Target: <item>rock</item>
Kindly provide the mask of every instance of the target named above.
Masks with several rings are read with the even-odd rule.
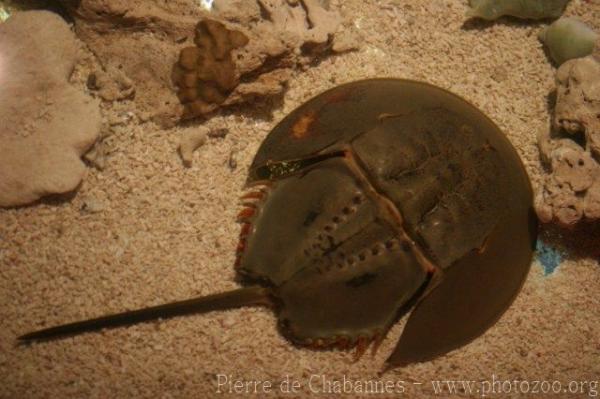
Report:
[[[200,127],[188,131],[183,133],[180,138],[179,152],[183,162],[186,167],[191,167],[193,158],[193,152],[207,141],[208,129],[204,127]]]
[[[99,104],[71,85],[68,80],[77,60],[78,44],[68,25],[58,15],[45,11],[27,11],[13,14],[8,20],[0,25],[0,46],[3,50],[2,67],[0,71],[0,119],[2,123],[0,129],[0,206],[17,206],[32,202],[45,195],[69,192],[77,187],[86,173],[86,168],[80,157],[94,144],[100,132],[101,124]]]
[[[534,19],[557,18],[561,15],[565,7],[569,0],[470,0],[469,4],[471,8],[466,15],[469,17],[474,17],[489,20],[494,20],[506,15],[524,19]]]
[[[220,322],[221,326],[227,330],[235,326],[236,322],[235,318],[228,314],[226,315],[220,319]]]
[[[563,64],[567,60],[584,57],[592,53],[596,42],[600,39],[599,35],[582,22],[575,18],[567,17],[563,17],[553,23],[541,31],[539,35],[540,40],[545,44],[553,60],[559,65]]]
[[[238,159],[237,161],[238,156],[238,152],[236,149],[232,149],[230,152],[229,157],[227,162],[228,166],[232,171],[236,169],[238,165]]]
[[[104,170],[106,166],[106,144],[102,141],[98,141],[93,148],[84,155],[84,159],[90,163],[91,165],[99,170]]]
[[[98,94],[103,100],[110,101],[129,99],[133,98],[135,94],[134,82],[120,69],[109,63],[104,68],[95,72],[94,86],[89,88],[98,90]]]
[[[208,132],[208,136],[212,138],[216,138],[221,139],[225,138],[230,132],[228,128],[215,128],[217,129],[212,129]]]
[[[103,201],[100,200],[96,198],[91,197],[87,197],[82,200],[82,203],[81,210],[88,213],[98,213],[103,211],[106,207]]]
[[[341,53],[356,50],[359,48],[360,39],[355,31],[345,29],[340,32],[336,33],[335,38],[332,45],[332,51],[336,53]]]

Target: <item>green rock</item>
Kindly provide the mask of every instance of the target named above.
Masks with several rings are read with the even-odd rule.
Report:
[[[470,0],[470,9],[467,14],[470,17],[474,17],[489,20],[494,20],[506,15],[524,19],[532,19],[559,18],[569,0]]]
[[[592,53],[596,42],[600,39],[600,35],[579,20],[571,17],[565,17],[558,20],[540,32],[539,37],[542,42],[546,45],[553,60],[559,65],[571,59],[584,57]]]

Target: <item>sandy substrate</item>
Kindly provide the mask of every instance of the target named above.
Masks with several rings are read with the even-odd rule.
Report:
[[[76,196],[0,212],[0,398],[178,398],[235,397],[234,385],[217,385],[225,379],[270,382],[270,396],[283,396],[286,378],[299,384],[296,396],[330,396],[336,381],[348,380],[355,384],[346,397],[358,395],[358,388],[390,380],[393,392],[405,391],[403,397],[427,397],[433,394],[432,380],[504,381],[527,380],[532,391],[536,380],[560,381],[560,398],[570,389],[580,392],[583,381],[600,381],[600,265],[592,258],[570,256],[548,277],[536,260],[520,295],[498,323],[474,342],[434,361],[398,369],[379,377],[377,373],[399,337],[402,321],[392,328],[375,357],[367,355],[354,364],[350,351],[315,351],[294,347],[277,332],[275,315],[267,309],[251,308],[172,319],[17,348],[16,336],[40,327],[236,288],[233,264],[239,226],[234,222],[247,168],[258,146],[272,127],[295,107],[320,92],[341,83],[369,77],[398,77],[422,80],[447,88],[471,101],[493,119],[515,144],[537,189],[540,180],[536,133],[549,125],[548,95],[553,89],[554,70],[536,37],[543,24],[503,20],[497,23],[465,23],[466,0],[418,0],[372,1],[334,1],[354,22],[365,40],[360,51],[330,58],[293,78],[283,104],[275,106],[271,116],[268,111],[216,117],[206,124],[211,128],[229,128],[228,135],[211,139],[195,153],[192,168],[184,168],[176,150],[180,135],[194,126],[163,131],[149,123],[142,124],[129,114],[127,102],[104,105],[105,119],[114,123],[114,134],[107,139],[108,157],[104,170],[91,169]],[[573,0],[565,13],[579,17],[600,31],[600,2]],[[515,397],[516,385],[507,383],[496,386]],[[232,153],[238,166],[231,168]],[[264,384],[257,388],[263,397]]]

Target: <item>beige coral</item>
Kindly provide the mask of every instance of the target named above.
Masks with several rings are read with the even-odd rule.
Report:
[[[569,134],[584,133],[587,147],[597,159],[600,159],[600,113],[600,42],[598,42],[594,53],[589,56],[568,61],[559,68],[556,75],[557,83],[557,101],[554,120],[555,126],[562,128]]]
[[[554,136],[545,131],[539,138],[540,152],[543,160],[550,169],[550,173],[545,178],[543,187],[536,197],[536,207],[538,215],[543,222],[556,222],[565,227],[571,227],[582,221],[599,222],[600,216],[600,133],[600,47],[597,46],[594,54],[583,58],[574,59],[566,62],[558,69],[556,77],[557,87],[557,100],[553,122]]]
[[[132,111],[163,126],[171,126],[177,121],[181,108],[171,81],[172,68],[176,61],[181,42],[192,35],[195,24],[202,17],[203,13],[196,0],[173,1],[151,0],[60,0],[66,11],[73,18],[75,34],[84,42],[94,55],[99,64],[96,71],[91,74],[90,87],[105,101],[132,99]]]
[[[224,102],[223,105],[239,104],[254,100],[258,97],[279,95],[283,93],[286,83],[296,68],[304,69],[316,59],[327,53],[339,53],[356,49],[359,45],[355,32],[345,27],[343,18],[335,10],[331,10],[325,5],[329,2],[318,0],[265,0],[247,1],[239,3],[234,0],[217,2],[217,15],[222,18],[243,21],[242,15],[252,15],[253,20],[243,24],[250,39],[249,44],[237,51],[236,68],[240,75],[240,83]],[[241,6],[237,9],[232,11],[231,6]]]
[[[84,176],[86,169],[80,158],[95,142],[100,131],[101,120],[98,104],[79,90],[70,85],[68,80],[77,59],[78,46],[75,38],[68,25],[57,15],[44,11],[28,11],[15,14],[0,26],[0,119],[2,123],[0,130],[0,206],[15,206],[28,203],[48,194],[68,192],[76,188]]]
[[[571,140],[559,140],[549,155],[552,173],[546,177],[543,188],[536,198],[536,204],[538,215],[542,221],[547,223],[554,221],[565,227],[575,226],[584,216],[588,217],[598,214],[598,201],[594,200],[592,187],[600,184],[600,167],[590,154]],[[588,198],[591,193],[592,197]]]
[[[162,126],[172,126],[186,113],[176,94],[175,85],[172,79],[172,70],[182,49],[192,46],[197,23],[207,18],[221,22],[230,30],[242,32],[251,40],[244,48],[235,50],[235,76],[241,80],[233,90],[227,90],[227,95],[221,106],[245,103],[263,97],[281,94],[294,69],[308,65],[326,52],[342,52],[357,47],[357,40],[342,27],[343,20],[338,13],[328,8],[323,0],[221,0],[214,2],[212,12],[200,7],[198,0],[181,0],[168,2],[161,0],[82,0],[78,1],[60,0],[75,21],[75,31],[96,56],[101,66],[95,75],[98,94],[107,101],[126,98],[131,98],[139,115],[145,115]],[[218,108],[213,104],[202,111]]]

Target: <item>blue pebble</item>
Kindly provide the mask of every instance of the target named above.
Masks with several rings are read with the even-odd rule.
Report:
[[[538,239],[536,245],[536,257],[539,261],[544,269],[544,275],[546,276],[552,274],[556,268],[560,265],[563,259],[563,254],[558,250],[550,246],[546,243],[540,239]]]

